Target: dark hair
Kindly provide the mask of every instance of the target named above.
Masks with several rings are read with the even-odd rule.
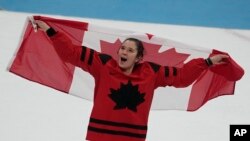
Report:
[[[137,57],[139,57],[143,58],[144,54],[144,47],[142,41],[138,40],[140,39],[132,38],[128,38],[124,40],[124,42],[128,40],[131,41],[135,42],[137,49],[138,53],[137,51]]]

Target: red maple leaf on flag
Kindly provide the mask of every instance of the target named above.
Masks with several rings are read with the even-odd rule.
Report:
[[[162,45],[147,43],[148,42],[143,42],[143,43],[145,50],[145,54],[143,58],[143,61],[147,61],[152,62],[165,66],[170,66],[181,67],[184,63],[184,62],[189,56],[189,54],[180,53],[176,52],[175,48],[174,47],[169,49],[162,52],[159,52],[160,49]],[[121,47],[122,43],[118,38],[114,43],[112,43],[105,41],[101,40],[100,42],[101,48],[101,52],[107,54],[111,55],[114,59],[117,59],[117,53],[119,48]]]

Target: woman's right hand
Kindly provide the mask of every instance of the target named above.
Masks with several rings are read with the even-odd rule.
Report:
[[[36,25],[37,24],[39,28],[45,32],[51,27],[46,23],[43,21],[39,20],[35,20]]]

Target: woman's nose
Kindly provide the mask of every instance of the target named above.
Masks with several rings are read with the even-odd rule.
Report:
[[[127,54],[127,50],[125,48],[123,51],[122,49],[122,54]]]

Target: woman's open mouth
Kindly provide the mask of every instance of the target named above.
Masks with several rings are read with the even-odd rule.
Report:
[[[127,61],[127,58],[123,57],[121,57],[121,62],[124,63]]]

